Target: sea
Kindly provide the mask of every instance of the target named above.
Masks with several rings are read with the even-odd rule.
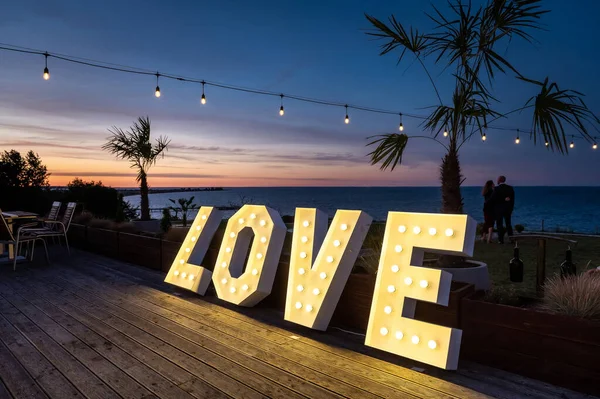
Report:
[[[398,211],[436,213],[440,212],[441,202],[440,187],[252,187],[242,188],[225,188],[221,191],[192,191],[150,194],[149,199],[153,218],[161,218],[162,209],[173,205],[168,199],[188,198],[194,195],[194,203],[200,206],[238,207],[244,204],[253,204],[266,205],[284,215],[293,215],[296,207],[305,207],[318,208],[332,217],[337,209],[365,211],[377,221],[385,221],[389,211]],[[520,223],[528,231],[540,231],[574,233],[600,234],[600,187],[515,187],[515,209],[513,215],[513,226]],[[464,211],[478,221],[483,222],[481,187],[463,187]],[[134,206],[139,207],[139,195],[124,197]],[[232,210],[224,212],[227,218],[236,211]],[[195,212],[191,212],[190,218],[195,216]]]

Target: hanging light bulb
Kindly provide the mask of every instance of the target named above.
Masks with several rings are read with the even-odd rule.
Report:
[[[158,84],[159,76],[160,76],[158,72],[156,74],[157,81],[157,85],[155,91],[155,95],[158,99],[161,95],[160,89]]]
[[[574,148],[575,145],[573,141],[572,140],[569,146],[571,149]]]
[[[547,139],[545,142],[545,146],[548,147],[549,146],[549,142]]]
[[[485,142],[487,138],[486,136],[487,124],[484,125],[484,130],[482,136],[482,141],[484,141]]]
[[[515,143],[518,144],[520,143],[519,131],[517,128],[517,136],[515,140]]]
[[[350,120],[348,114],[348,105],[345,105],[346,112],[345,119],[345,124],[349,124]]]
[[[280,110],[279,111],[279,115],[282,116],[284,115],[283,98],[284,97],[283,94],[280,94],[281,102]]]
[[[448,137],[449,134],[447,128],[445,128],[443,134],[444,137]]]
[[[399,114],[400,119],[399,126],[399,131],[403,131],[404,129],[403,123],[402,120],[402,113]]]
[[[203,81],[201,82],[202,86],[202,92],[201,101],[200,101],[202,105],[206,104],[206,97],[204,91],[205,81]]]
[[[49,55],[47,52],[44,54],[45,58],[45,67],[43,73],[43,79],[45,80],[49,80],[50,76],[48,67],[47,66],[47,60]]]
[[[594,142],[592,146],[592,149],[596,150],[598,147],[597,143]]]

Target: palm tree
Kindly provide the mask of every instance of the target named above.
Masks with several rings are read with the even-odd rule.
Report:
[[[148,117],[139,117],[137,121],[131,126],[129,131],[125,131],[119,128],[113,126],[109,131],[112,135],[102,147],[103,150],[107,150],[118,158],[128,160],[132,168],[137,170],[136,180],[140,185],[140,191],[141,199],[140,203],[141,215],[141,220],[150,220],[150,214],[148,194],[149,189],[148,185],[147,176],[148,171],[156,162],[159,156],[164,156],[164,153],[168,148],[170,141],[167,137],[159,136],[153,144],[150,137],[151,131],[151,125]]]
[[[583,101],[581,93],[571,90],[560,89],[557,83],[551,82],[546,78],[542,81],[526,78],[506,59],[496,51],[506,52],[506,48],[516,39],[532,42],[531,32],[542,28],[540,18],[549,11],[541,8],[541,0],[489,0],[481,6],[473,7],[471,3],[458,0],[449,3],[446,15],[433,5],[433,14],[427,14],[436,26],[431,33],[423,33],[412,27],[406,27],[391,16],[387,24],[369,15],[365,16],[374,28],[368,34],[384,41],[381,47],[381,55],[399,50],[398,63],[404,60],[408,54],[423,68],[433,86],[438,102],[423,122],[423,126],[431,135],[409,137],[401,133],[385,134],[370,137],[371,141],[366,146],[376,146],[369,154],[372,165],[380,164],[382,170],[392,170],[400,163],[410,138],[426,138],[436,142],[446,149],[440,168],[442,203],[441,212],[456,214],[463,214],[463,201],[461,193],[462,176],[460,168],[459,153],[461,146],[476,134],[485,139],[486,125],[515,112],[532,112],[532,135],[534,143],[543,140],[548,149],[561,153],[568,153],[566,126],[570,126],[580,136],[590,142],[594,140],[588,131],[591,124],[596,130],[600,121],[587,107]],[[537,86],[538,94],[526,100],[523,107],[505,113],[494,108],[501,102],[493,95],[493,84],[497,75],[512,73],[521,82]],[[434,63],[453,72],[454,86],[450,102],[445,104],[433,78],[425,63],[425,59],[432,59]],[[446,267],[457,263],[457,259],[443,257],[442,262]],[[443,132],[447,142],[437,138]]]
[[[168,200],[175,205],[180,205],[177,207],[170,207],[169,209],[173,210],[176,214],[176,218],[179,211],[183,212],[182,213],[182,221],[183,227],[187,227],[187,222],[188,212],[192,210],[198,209],[198,205],[193,203],[195,198],[196,197],[192,196],[188,199],[182,198],[178,198],[176,202],[173,198]]]

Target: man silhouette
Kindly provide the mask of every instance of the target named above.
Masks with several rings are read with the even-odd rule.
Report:
[[[506,184],[506,176],[499,176],[497,180],[497,184],[490,200],[492,202],[496,220],[498,233],[498,242],[503,245],[504,241],[504,233],[505,235],[504,223],[506,223],[506,228],[509,238],[513,236],[513,232],[511,219],[515,201],[515,195],[513,187]]]

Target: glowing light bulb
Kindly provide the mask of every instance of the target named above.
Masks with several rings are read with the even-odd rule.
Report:
[[[392,265],[391,270],[393,271],[391,272],[397,273],[399,270],[399,266],[397,265]]]
[[[404,129],[403,123],[401,122],[400,121],[399,127],[399,131],[403,131]]]
[[[260,259],[264,256],[260,253],[257,253],[256,258],[258,259]]]
[[[345,124],[349,124],[350,122],[349,116],[346,114],[345,118],[344,122],[345,120]]]
[[[306,252],[301,252],[299,256],[301,257],[299,258],[305,259],[307,256]]]
[[[296,308],[297,309],[301,309],[303,306],[301,302],[296,302],[295,306]]]
[[[445,129],[443,133],[444,138],[445,137],[448,137],[448,131]]]
[[[406,230],[406,226],[402,225],[398,227],[398,231],[401,233],[405,233],[407,229]]]
[[[411,285],[413,281],[411,277],[406,277],[404,280],[405,284],[410,286]]]
[[[411,342],[416,345],[417,344],[421,341],[420,340],[418,336],[414,335],[413,337],[412,335]]]
[[[250,216],[251,219],[256,219],[257,215],[256,217],[256,214],[252,213]]]
[[[429,285],[427,280],[421,280],[420,283],[419,283],[422,288],[427,288],[428,286]]]
[[[194,236],[192,236],[191,239],[192,242],[195,242],[196,241],[196,237]]]
[[[305,308],[305,309],[307,312],[311,312],[313,310],[313,306],[309,304],[310,305],[306,305]]]
[[[402,332],[401,331],[397,331],[395,334],[395,338],[399,340],[401,340],[403,337],[404,336]]]
[[[305,270],[304,268],[300,268],[298,271],[298,272],[300,275],[304,275],[305,274]]]
[[[206,98],[205,94],[202,94],[201,99],[201,101],[200,101],[202,105],[205,105],[206,103]]]
[[[249,287],[247,284],[244,284],[242,287],[243,290],[246,291],[250,288]]]
[[[396,245],[395,248],[395,252],[399,253],[402,252],[402,246],[400,245]]]
[[[335,247],[339,247],[341,244],[340,240],[334,240],[333,244]]]
[[[570,148],[574,148],[575,145],[573,141],[572,140],[569,146]]]
[[[306,236],[302,236],[301,238],[301,242],[303,243],[307,243],[308,241],[308,237]]]
[[[262,242],[260,243],[266,243],[267,242],[267,238],[266,237],[262,237],[260,241]]]
[[[190,248],[186,248],[185,251],[187,253],[191,252],[190,251]]]
[[[161,95],[161,94],[159,86],[156,86],[155,93],[155,95],[158,99]]]
[[[592,149],[596,150],[598,147],[597,143],[593,143],[592,148]]]
[[[174,274],[176,276],[177,276],[181,273],[179,271],[175,271]]]
[[[201,229],[201,226],[197,226],[196,229],[198,231],[202,230]]]
[[[327,256],[326,260],[328,263],[332,263],[334,260],[335,259],[331,256]]]
[[[340,227],[342,231],[346,231],[348,229],[348,225],[346,224],[342,224]]]
[[[549,146],[549,142],[547,141],[545,141],[545,146],[548,147]]]
[[[391,306],[387,306],[384,308],[384,312],[387,314],[390,314],[392,312],[392,308]]]
[[[326,279],[327,278],[327,274],[325,272],[321,272],[320,274],[320,278],[322,279]]]
[[[184,272],[181,274],[182,278],[186,278],[187,274],[188,273]]]
[[[230,235],[231,238],[234,238],[236,234],[233,232],[231,232]]]
[[[297,287],[297,291],[302,292],[304,289],[303,285],[298,285]]]
[[[433,236],[437,234],[437,230],[436,229],[432,227],[433,228],[429,228],[429,233],[432,237]]]
[[[445,230],[445,235],[448,237],[450,237],[454,235],[454,230],[450,228],[449,228]]]
[[[265,220],[261,220],[259,224],[261,225],[259,226],[265,226],[266,225],[266,221]]]
[[[184,264],[185,262],[182,258],[179,262],[180,264]]]
[[[256,275],[255,276],[258,274],[258,270],[257,269],[253,269],[252,271],[252,275]]]
[[[189,275],[189,280],[194,280],[195,276],[192,274]]]
[[[279,111],[279,115],[282,116],[284,115],[284,108],[285,107],[281,106]]]
[[[518,144],[520,143],[520,138],[517,136],[515,140],[515,143]]]
[[[320,294],[320,290],[318,288],[314,288],[316,289],[313,289],[313,293],[314,295],[318,295]]]
[[[45,80],[49,80],[50,76],[48,68],[46,67],[44,70],[43,75],[43,79]],[[160,97],[160,92],[159,95]]]
[[[226,262],[222,262],[221,266],[222,268],[226,268],[227,267],[227,263]]]
[[[240,218],[239,220],[238,218],[238,223],[241,224],[242,224],[246,221],[242,218]]]
[[[224,250],[228,253],[230,253],[231,252],[231,248],[229,247],[228,247]]]
[[[309,227],[310,223],[309,221],[304,221],[303,224],[304,227]]]
[[[416,234],[420,234],[421,230],[419,226],[415,226],[413,229],[413,233]]]
[[[383,326],[380,330],[381,335],[386,336],[388,333],[388,329],[384,327]]]
[[[208,219],[207,218],[207,216],[206,215],[202,215],[201,219],[204,220]]]
[[[222,284],[227,284],[228,280],[225,278],[224,277],[221,281]]]
[[[391,285],[389,285],[387,289],[389,291],[387,292],[394,293],[396,289],[395,286]]]
[[[482,141],[486,141],[486,135],[484,132],[482,136]]]
[[[230,290],[231,293],[235,293],[236,292],[236,288],[235,287],[231,287]]]
[[[436,349],[437,345],[436,341],[432,340],[431,339],[428,343],[429,348],[432,349]]]

